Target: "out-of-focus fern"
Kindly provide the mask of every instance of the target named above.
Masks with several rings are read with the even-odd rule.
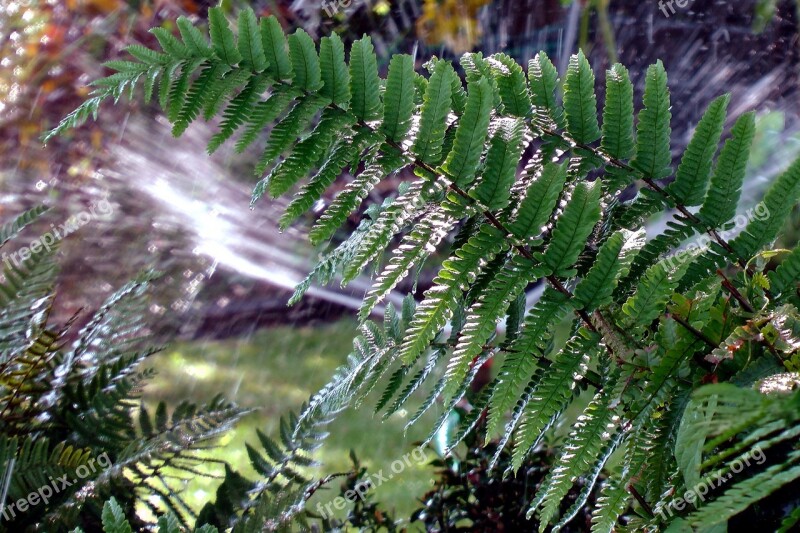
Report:
[[[800,194],[800,162],[795,163],[773,183],[762,202],[769,216],[754,219],[730,242],[723,236],[735,215],[753,135],[753,114],[739,117],[717,156],[727,117],[727,95],[710,103],[672,178],[671,103],[666,71],[660,61],[648,69],[637,120],[634,89],[626,68],[613,64],[606,74],[606,99],[600,124],[593,71],[582,52],[574,56],[564,74],[564,99],[558,100],[559,74],[544,52],[536,55],[525,72],[506,55],[465,54],[461,59],[464,80],[448,60],[427,61],[428,78],[414,72],[411,58],[400,54],[391,60],[387,80],[380,78],[374,48],[368,36],[354,42],[348,52],[336,36],[322,38],[319,49],[301,29],[286,39],[274,17],[260,20],[261,47],[254,43],[254,16],[241,14],[237,38],[219,8],[211,8],[211,43],[181,22],[181,40],[159,30],[160,52],[131,47],[133,60],[108,64],[117,73],[96,82],[90,98],[49,135],[81,124],[107,99],[117,100],[141,84],[147,93],[157,88],[161,105],[180,133],[197,116],[223,115],[222,131],[212,147],[244,125],[239,147],[248,145],[273,123],[256,171],[262,178],[252,200],[298,191],[280,224],[286,227],[312,208],[341,175],[346,182],[310,231],[312,243],[327,243],[359,212],[362,223],[326,255],[312,275],[318,282],[351,281],[367,268],[380,272],[361,309],[362,332],[351,360],[298,419],[298,429],[328,402],[359,401],[385,376],[387,385],[378,405],[392,413],[408,402],[412,391],[427,390],[427,398],[409,420],[413,423],[442,397],[445,409],[436,427],[446,423],[448,411],[465,399],[482,363],[494,358],[503,359],[501,370],[475,404],[488,410],[489,435],[512,447],[512,468],[520,468],[528,454],[582,400],[579,391],[591,387],[596,394],[566,441],[577,462],[561,464],[531,501],[544,522],[562,528],[576,510],[561,515],[559,500],[581,479],[583,501],[607,469],[592,526],[595,531],[614,531],[621,516],[660,526],[655,510],[664,508],[681,488],[682,439],[676,436],[691,391],[702,383],[735,381],[744,390],[745,376],[797,369],[797,251],[772,273],[763,273],[764,261],[750,261],[774,241]],[[408,306],[401,320],[387,320],[385,335],[368,318],[413,269],[440,253],[446,257],[418,306]],[[746,493],[761,473],[736,479],[727,492],[679,514],[693,524],[705,524],[713,515],[721,520],[755,503]],[[300,501],[291,487],[272,500],[246,504],[254,516],[283,515]],[[648,218],[669,209],[676,213],[664,234],[645,237],[641,228]],[[405,182],[393,199],[380,206],[369,194],[391,175]],[[793,481],[794,455],[778,458],[769,491]],[[528,285],[546,285],[540,301],[521,319],[521,303]],[[633,200],[623,202],[618,194],[633,182],[642,186]],[[625,452],[621,462],[612,468],[606,462],[616,448]],[[479,412],[470,418],[456,440],[482,421]],[[508,319],[510,339],[495,335],[498,324]],[[706,244],[679,251],[698,235]],[[300,284],[294,301],[310,287],[311,277]]]

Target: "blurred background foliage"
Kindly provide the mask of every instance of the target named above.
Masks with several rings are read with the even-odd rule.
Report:
[[[217,450],[218,456],[246,470],[243,441],[256,428],[273,434],[280,414],[296,408],[326,381],[348,352],[355,328],[351,306],[365,285],[356,283],[348,294],[335,289],[316,290],[296,308],[284,307],[291,291],[318,255],[299,238],[308,228],[301,224],[287,231],[294,239],[279,238],[275,229],[280,206],[245,209],[254,178],[245,171],[259,155],[235,159],[224,149],[209,159],[201,150],[211,133],[200,124],[179,140],[171,139],[169,129],[153,110],[140,103],[106,110],[101,119],[43,147],[39,136],[85,98],[88,81],[105,73],[102,62],[119,57],[123,47],[133,43],[155,44],[147,30],[156,25],[170,29],[179,14],[201,22],[215,1],[173,0],[6,0],[0,6],[0,213],[15,213],[42,201],[54,207],[50,221],[57,223],[103,196],[115,207],[110,220],[94,221],[66,242],[61,252],[61,295],[55,311],[62,318],[97,306],[110,289],[148,265],[165,272],[149,318],[165,338],[176,332],[181,340],[151,362],[160,375],[145,397],[152,401],[202,400],[218,390],[244,406],[258,409]],[[665,62],[675,103],[673,130],[675,153],[685,145],[703,108],[724,89],[732,92],[732,119],[751,108],[758,110],[758,130],[744,195],[754,204],[768,183],[800,152],[798,129],[798,11],[794,0],[746,0],[735,2],[698,1],[666,18],[656,3],[634,0],[356,0],[329,3],[330,15],[317,0],[258,0],[250,3],[259,15],[275,14],[287,31],[299,26],[315,36],[338,32],[348,43],[367,32],[373,38],[384,73],[390,53],[415,52],[418,64],[431,55],[456,59],[463,51],[505,52],[524,63],[542,48],[565,65],[566,58],[580,46],[588,53],[601,85],[604,68],[619,59],[636,74],[660,57]],[[419,435],[403,432],[403,411],[382,424],[367,408],[348,412],[335,423],[323,458],[327,474],[350,469],[349,448],[357,444],[359,458],[376,471],[410,450]],[[386,508],[408,515],[433,486],[432,471],[419,466],[375,491]],[[213,494],[215,479],[195,478],[185,486],[189,499],[199,505]],[[790,247],[800,241],[800,212],[795,214],[779,246]],[[431,281],[422,267],[413,288],[422,293]],[[223,0],[230,13],[245,1]],[[633,79],[640,91],[643,79]]]

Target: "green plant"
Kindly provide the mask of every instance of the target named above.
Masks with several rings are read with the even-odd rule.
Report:
[[[446,445],[453,450],[486,414],[487,440],[498,438],[491,466],[510,448],[513,473],[569,409],[582,411],[566,437],[563,454],[530,499],[527,514],[559,530],[579,512],[606,471],[592,519],[593,531],[613,531],[621,517],[630,529],[679,527],[681,519],[700,529],[716,526],[800,477],[793,435],[799,426],[794,418],[780,415],[747,433],[694,431],[691,451],[680,434],[695,401],[707,401],[706,419],[720,424],[721,391],[704,385],[723,381],[742,391],[794,368],[799,344],[796,278],[800,268],[800,248],[791,252],[773,272],[766,273],[770,247],[800,195],[800,161],[775,180],[761,203],[766,216],[754,216],[730,238],[754,130],[753,113],[739,116],[718,156],[729,100],[725,95],[710,103],[674,173],[670,145],[670,100],[666,72],[660,62],[648,68],[641,111],[634,113],[634,89],[623,65],[608,69],[602,127],[598,119],[594,74],[582,52],[572,58],[565,76],[563,106],[557,96],[558,72],[542,52],[531,61],[527,73],[506,55],[465,54],[461,60],[467,87],[449,62],[434,58],[425,64],[429,77],[417,74],[412,56],[394,55],[382,80],[369,36],[352,43],[347,64],[344,45],[336,34],[321,39],[319,49],[302,29],[285,38],[277,20],[241,11],[236,36],[219,8],[209,10],[211,42],[185,19],[178,20],[182,41],[164,30],[154,29],[163,51],[130,46],[131,60],[108,63],[117,72],[96,82],[92,97],[49,134],[82,124],[108,98],[116,100],[142,84],[146,100],[156,91],[177,136],[202,113],[206,119],[222,114],[220,130],[208,147],[211,152],[243,128],[236,147],[241,151],[274,123],[256,170],[262,177],[252,199],[295,193],[280,223],[285,228],[311,207],[340,175],[348,182],[310,229],[312,243],[326,244],[383,178],[401,173],[408,177],[389,201],[368,204],[358,228],[330,250],[293,297],[299,299],[312,282],[351,281],[368,267],[380,270],[360,312],[363,335],[356,340],[352,361],[312,401],[297,422],[303,424],[321,405],[358,403],[387,376],[377,407],[388,415],[405,406],[411,392],[426,386],[431,393],[409,421],[410,425],[439,400],[444,409],[429,438],[439,432],[486,360],[501,359],[499,372]],[[710,471],[731,471],[736,454],[757,447],[769,455],[767,470],[749,469],[712,498],[663,517],[658,512]],[[399,282],[437,251],[450,253],[419,305],[407,298],[401,314],[388,304],[383,329],[368,319]],[[798,393],[742,393],[753,408],[756,395],[778,413],[791,411]],[[675,213],[665,233],[645,239],[642,222],[665,209]],[[540,300],[525,314],[525,289],[536,282],[546,285]],[[709,244],[673,254],[680,245],[699,235]],[[635,199],[621,203],[618,193],[634,184],[641,187]],[[580,478],[580,491],[566,512],[560,506]],[[496,336],[497,324],[505,319],[505,338]]]
[[[201,408],[184,402],[170,414],[162,402],[152,414],[138,404],[143,384],[153,375],[153,370],[138,370],[140,363],[159,349],[147,346],[146,314],[147,292],[154,275],[146,274],[120,288],[91,317],[77,317],[63,326],[51,323],[58,269],[55,260],[59,240],[51,234],[33,243],[18,259],[6,260],[0,289],[0,369],[0,463],[2,467],[3,512],[0,527],[3,531],[62,531],[77,525],[91,529],[99,522],[102,500],[115,496],[138,528],[142,524],[135,514],[135,505],[172,508],[183,518],[185,506],[175,490],[176,475],[193,473],[205,460],[203,453],[210,441],[239,418],[245,411],[216,398]],[[2,246],[42,215],[44,208],[33,208],[0,229]],[[75,333],[73,322],[80,319],[86,324]]]
[[[314,464],[311,454],[326,437],[323,428],[348,396],[343,390],[336,400],[317,400],[300,421],[293,414],[282,420],[280,445],[258,431],[258,445],[246,445],[251,464],[264,479],[250,480],[226,466],[219,497],[196,516],[181,495],[181,484],[188,475],[211,475],[204,465],[212,460],[204,452],[247,411],[214,396],[204,407],[182,401],[170,414],[162,401],[151,414],[140,402],[143,387],[156,371],[139,369],[142,362],[161,349],[147,345],[147,293],[155,275],[145,274],[116,291],[91,317],[76,317],[62,327],[49,323],[55,297],[58,239],[52,233],[6,260],[0,290],[0,447],[2,509],[0,513],[0,531],[65,531],[76,526],[96,532],[102,523],[109,528],[102,503],[111,498],[114,516],[140,530],[147,526],[136,507],[148,509],[170,528],[191,528],[193,524],[237,527],[236,531],[262,531],[263,517],[275,508],[290,508],[285,520],[302,519],[301,504],[326,481],[307,480],[300,471]],[[0,249],[47,210],[35,207],[0,228]],[[86,325],[73,334],[73,321],[84,320]],[[279,529],[285,521],[274,518],[273,529]],[[197,531],[212,531],[200,526]]]

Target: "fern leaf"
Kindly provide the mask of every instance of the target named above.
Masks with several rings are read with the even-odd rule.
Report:
[[[419,129],[412,150],[422,162],[429,164],[438,164],[441,160],[447,120],[452,100],[452,89],[453,81],[459,81],[451,64],[447,61],[440,60],[436,62],[425,92],[424,99],[421,109]]]
[[[487,442],[494,437],[501,425],[504,416],[521,395],[523,386],[528,383],[535,371],[538,358],[542,356],[547,343],[552,335],[552,327],[563,319],[568,309],[566,296],[554,289],[548,287],[525,319],[525,323],[516,341],[512,343],[499,372],[489,404],[486,438]]]
[[[198,116],[210,94],[213,86],[219,83],[222,77],[230,68],[226,65],[216,62],[204,67],[199,75],[188,90],[182,106],[173,123],[172,135],[177,137],[183,134],[187,128]]]
[[[313,93],[319,90],[322,85],[320,63],[314,42],[307,32],[301,29],[297,29],[288,39],[289,48],[291,61],[294,74],[293,85],[305,91]]]
[[[491,261],[506,245],[501,232],[488,224],[482,226],[452,257],[443,263],[442,268],[434,280],[434,286],[425,293],[425,299],[417,308],[415,315],[408,327],[406,338],[400,349],[400,357],[405,364],[409,364],[417,359],[424,351],[450,318],[462,292],[466,289],[484,261]]]
[[[570,277],[575,272],[571,268],[576,262],[601,214],[600,202],[601,188],[599,184],[595,182],[591,183],[581,182],[575,188],[563,213],[556,223],[550,243],[541,258],[542,262],[557,276]]]
[[[567,130],[577,143],[588,144],[600,139],[601,133],[599,127],[597,115],[597,102],[595,92],[595,77],[590,65],[583,52],[579,52],[571,57],[567,74],[565,78],[564,91],[564,107],[567,124]]]
[[[250,79],[251,74],[243,69],[237,69],[229,70],[223,67],[215,75],[211,77],[209,87],[205,91],[206,96],[203,99],[203,116],[206,121],[210,120],[217,115],[222,104],[229,94],[233,92]]]
[[[333,33],[329,36],[323,37],[320,42],[320,60],[323,85],[319,93],[327,98],[335,105],[346,108],[350,101],[350,83],[349,72],[345,60],[344,44],[338,34]]]
[[[295,89],[286,87],[276,87],[266,100],[256,103],[252,111],[247,117],[247,123],[244,131],[235,144],[235,149],[237,153],[241,153],[256,140],[268,124],[276,120],[286,109],[292,101],[301,94]]]
[[[480,202],[483,207],[490,211],[495,211],[505,208],[509,203],[511,196],[511,187],[516,177],[517,165],[524,149],[523,142],[523,136],[525,131],[524,122],[519,119],[512,120],[504,119],[491,139],[483,173],[483,178],[468,194]]]
[[[543,433],[555,423],[556,418],[563,412],[572,396],[577,381],[583,377],[593,357],[598,351],[599,337],[582,329],[556,357],[553,363],[535,386],[525,407],[517,430],[511,468],[514,472],[518,471],[529,452],[540,439]],[[513,431],[513,427],[507,427],[506,432]]]
[[[550,218],[566,182],[566,167],[552,163],[547,163],[539,175],[532,180],[509,227],[513,234],[522,239],[537,236]],[[539,165],[533,165],[535,171]]]
[[[726,521],[747,508],[754,503],[766,497],[779,489],[800,478],[800,465],[796,465],[800,460],[800,454],[793,452],[785,463],[774,465],[759,473],[747,478],[726,490],[724,494],[703,506],[686,518],[689,525],[695,528],[704,529]]]
[[[531,107],[531,97],[524,71],[517,62],[506,54],[496,54],[486,59],[494,74],[504,109],[504,114],[516,117],[525,118],[530,115]]]
[[[214,152],[226,141],[232,136],[235,131],[247,121],[253,114],[253,107],[262,92],[266,89],[268,82],[266,78],[259,76],[253,76],[242,91],[235,97],[230,102],[223,114],[223,119],[220,127],[220,131],[213,136],[208,143],[207,150],[210,155]]]
[[[751,220],[743,232],[729,243],[739,258],[749,258],[753,256],[762,248],[774,240],[782,228],[791,210],[797,203],[800,196],[800,159],[792,164],[789,169],[777,178],[773,183],[759,207],[762,215]]]
[[[316,245],[330,238],[333,234],[346,220],[349,215],[357,208],[372,189],[381,179],[402,169],[407,163],[406,159],[394,148],[388,145],[383,145],[381,152],[376,161],[371,164],[349,184],[337,197],[331,205],[319,219],[308,235],[311,242]]]
[[[502,103],[497,82],[492,73],[489,60],[484,59],[482,52],[471,53],[469,52],[462,55],[460,59],[460,63],[465,73],[468,88],[470,84],[483,80],[485,80],[489,85],[491,95],[492,107],[498,109],[502,109]],[[454,94],[456,93],[455,87]]]
[[[267,72],[274,78],[280,80],[289,80],[293,78],[292,64],[287,49],[287,45],[286,38],[278,20],[273,14],[268,17],[262,17],[260,23],[260,30],[263,50],[267,60]]]
[[[47,207],[41,206],[37,206],[26,211],[15,218],[12,222],[4,224],[0,229],[0,248],[11,239],[18,235],[19,232],[27,226],[39,219],[42,214],[49,210]]]
[[[412,89],[414,80],[414,71],[413,58],[406,54],[399,54],[392,57],[390,62],[384,98],[384,115],[381,130],[386,136],[388,140],[398,143],[403,142],[411,127],[411,120],[414,109],[414,93]]]
[[[355,159],[358,153],[362,151],[371,133],[360,133],[351,137],[345,134],[345,138],[335,145],[330,155],[318,171],[291,201],[279,222],[280,230],[285,230],[296,219],[307,212],[341,173],[343,169]],[[344,134],[340,130],[339,135]]]
[[[468,312],[463,330],[449,362],[445,376],[447,383],[442,395],[449,400],[457,388],[461,386],[474,358],[483,352],[485,343],[495,334],[497,321],[503,318],[510,304],[529,284],[543,275],[544,269],[533,265],[529,260],[517,255],[507,262],[503,269],[490,283],[486,290]]]
[[[179,16],[176,21],[183,43],[192,55],[203,57],[209,59],[213,58],[214,54],[214,50],[209,44],[206,36],[185,16]]]
[[[800,247],[796,247],[781,263],[775,270],[769,273],[770,289],[773,293],[781,296],[785,296],[791,294],[796,294],[798,280],[800,280]]]
[[[619,517],[627,508],[630,495],[624,483],[615,479],[611,479],[606,482],[601,491],[597,504],[592,516],[592,533],[611,533],[617,530],[617,521]]]
[[[576,307],[591,311],[609,304],[613,293],[620,278],[626,275],[634,259],[644,244],[645,238],[644,230],[633,232],[621,230],[610,237],[602,246],[592,267],[574,290],[574,300]]]
[[[369,262],[374,259],[389,246],[391,239],[401,231],[408,223],[419,215],[428,201],[442,192],[442,184],[438,182],[428,182],[416,181],[386,209],[369,229],[353,259],[345,268],[343,274],[343,283],[347,283],[355,278]]]
[[[380,87],[380,80],[378,76],[377,62],[371,38],[365,35],[360,39],[355,41],[352,45],[350,53],[350,89],[352,96],[350,108],[357,118],[367,122],[379,118],[381,114]]]
[[[634,295],[626,301],[622,308],[623,312],[628,316],[633,324],[639,326],[647,326],[661,314],[669,298],[677,285],[679,276],[675,276],[669,267],[665,262],[659,262],[648,269],[638,286]]]
[[[262,174],[268,166],[274,163],[283,152],[288,149],[289,145],[297,140],[301,131],[309,125],[316,114],[325,104],[325,100],[317,96],[309,96],[298,101],[292,109],[273,129],[264,151],[257,164],[255,170],[256,175]]]
[[[745,174],[751,146],[755,135],[755,114],[751,112],[743,115],[737,120],[731,132],[732,137],[726,141],[718,159],[716,167],[711,179],[711,184],[697,217],[711,228],[719,227],[734,217],[741,192],[741,188]]]
[[[257,18],[251,7],[247,6],[239,12],[238,25],[238,47],[242,60],[243,65],[247,67],[254,72],[259,73],[267,69],[268,63],[264,50],[258,24]]]
[[[104,531],[108,533],[131,533],[132,529],[127,520],[125,513],[117,502],[115,498],[111,497],[103,506],[101,517]]]
[[[190,78],[194,71],[205,61],[202,59],[193,59],[182,63],[180,73],[172,82],[168,91],[167,107],[163,109],[167,112],[168,120],[173,123],[177,121],[179,117],[189,89]]]
[[[417,372],[410,380],[398,397],[385,412],[382,418],[384,421],[405,405],[409,399],[419,388],[433,373],[439,361],[446,352],[442,349],[433,349],[430,353],[424,367]],[[436,394],[438,398],[438,391]]]
[[[256,187],[253,193],[253,201],[257,200],[267,189],[271,198],[276,198],[284,194],[299,180],[307,174],[329,149],[343,130],[347,130],[353,124],[354,118],[339,109],[326,108],[323,112],[322,118],[310,135],[299,143],[287,158],[277,165],[273,169]]]
[[[539,52],[529,63],[528,75],[530,84],[531,100],[534,107],[534,121],[541,127],[552,129],[563,129],[565,125],[564,109],[557,103],[556,95],[560,82],[557,70],[548,57],[544,52]]]
[[[636,283],[648,267],[657,262],[663,255],[677,247],[681,243],[695,234],[697,230],[693,224],[682,217],[678,216],[676,220],[671,220],[666,223],[667,229],[648,242],[634,260],[629,272],[620,284],[620,291],[627,291],[631,285]],[[680,262],[681,256],[679,255],[670,260],[675,263]]]
[[[674,196],[677,202],[687,206],[700,205],[705,195],[713,162],[725,122],[727,107],[731,96],[727,94],[716,99],[711,103],[700,121],[679,165],[675,180],[667,190]]]
[[[598,471],[608,458],[609,454],[604,452],[608,441],[615,431],[612,419],[615,411],[611,406],[612,396],[606,386],[597,393],[577,420],[570,434],[562,446],[562,453],[547,475],[529,509],[528,517],[539,507],[540,532],[544,530],[558,512],[562,501],[567,495],[578,477],[590,471]],[[612,390],[614,384],[609,384]]]
[[[647,71],[644,96],[644,108],[640,112],[638,117],[636,155],[631,165],[653,180],[668,176],[672,173],[670,145],[671,127],[670,95],[667,85],[667,75],[662,63],[659,61],[655,64],[650,66]]]
[[[164,28],[157,27],[150,30],[150,33],[155,36],[165,54],[173,60],[180,59],[188,59],[192,57],[192,55],[188,47],[182,43],[168,30]]]
[[[459,121],[455,136],[453,147],[442,167],[452,182],[459,187],[463,187],[467,185],[474,179],[481,156],[488,129],[492,107],[491,87],[484,77],[480,80],[470,83],[468,89],[468,99],[465,111]]]
[[[615,64],[606,73],[606,94],[603,117],[601,148],[607,155],[620,160],[628,160],[634,153],[633,124],[634,118],[633,95],[633,86],[629,78],[629,74],[626,68],[620,64]]]
[[[423,259],[429,255],[448,233],[456,221],[452,216],[439,209],[437,209],[422,219],[418,225],[405,237],[393,254],[388,264],[364,299],[358,316],[364,319],[369,315],[371,311],[408,273],[414,266],[420,264]],[[407,365],[411,361],[404,361]]]
[[[231,66],[237,65],[243,58],[236,46],[235,36],[231,30],[221,7],[213,7],[208,9],[209,27],[212,45],[217,56],[225,63]]]

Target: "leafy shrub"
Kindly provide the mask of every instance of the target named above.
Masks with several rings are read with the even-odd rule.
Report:
[[[447,444],[452,451],[486,415],[486,440],[498,439],[490,468],[510,449],[509,472],[515,472],[569,408],[581,410],[554,465],[527,504],[527,515],[559,530],[583,508],[604,473],[592,519],[593,531],[612,531],[622,517],[630,529],[716,527],[800,477],[795,383],[798,346],[797,275],[800,270],[800,248],[785,254],[779,267],[767,273],[771,246],[800,195],[800,161],[777,178],[750,219],[735,218],[754,130],[754,113],[739,116],[719,154],[729,98],[723,95],[710,104],[674,172],[670,143],[670,99],[666,73],[660,61],[647,70],[642,109],[634,113],[634,90],[625,67],[616,64],[607,71],[602,123],[598,120],[594,73],[582,52],[572,57],[564,79],[563,105],[558,96],[559,74],[543,52],[531,60],[527,73],[507,55],[464,54],[460,63],[463,80],[450,62],[434,58],[426,63],[427,78],[415,72],[414,57],[394,55],[382,80],[369,36],[353,42],[347,63],[344,43],[336,34],[321,38],[318,49],[303,29],[285,37],[277,20],[241,10],[236,36],[220,8],[209,10],[211,42],[185,18],[177,20],[181,38],[155,28],[162,51],[130,46],[131,60],[109,62],[115,73],[96,82],[92,96],[49,135],[83,123],[108,99],[117,100],[142,85],[146,101],[156,93],[178,136],[198,117],[223,119],[208,148],[212,152],[241,129],[236,145],[242,151],[274,123],[255,172],[262,177],[252,197],[294,195],[280,223],[285,228],[309,210],[341,175],[348,182],[310,229],[311,242],[325,245],[366,201],[360,226],[332,247],[294,296],[297,301],[313,282],[351,281],[368,267],[380,270],[359,314],[363,324],[351,360],[296,420],[300,425],[322,405],[358,403],[387,376],[377,407],[386,416],[405,406],[412,392],[424,386],[431,392],[409,424],[439,401],[444,408],[428,439],[439,432],[486,360],[498,359],[500,370]],[[369,320],[392,289],[435,252],[449,253],[419,305],[409,298],[400,313],[388,304],[383,327]],[[400,174],[407,177],[393,198],[377,205],[366,199],[381,179]],[[730,472],[730,481],[703,501],[679,502],[686,492]],[[641,227],[649,217],[672,212],[666,232],[647,237]],[[525,313],[525,289],[538,282],[546,286],[538,302]],[[759,449],[768,461],[737,473],[738,463]],[[680,245],[700,235],[706,244],[675,253]],[[636,198],[623,203],[619,193],[636,184]],[[564,511],[561,502],[577,488],[574,504]],[[495,336],[500,321],[506,322],[505,338]]]

